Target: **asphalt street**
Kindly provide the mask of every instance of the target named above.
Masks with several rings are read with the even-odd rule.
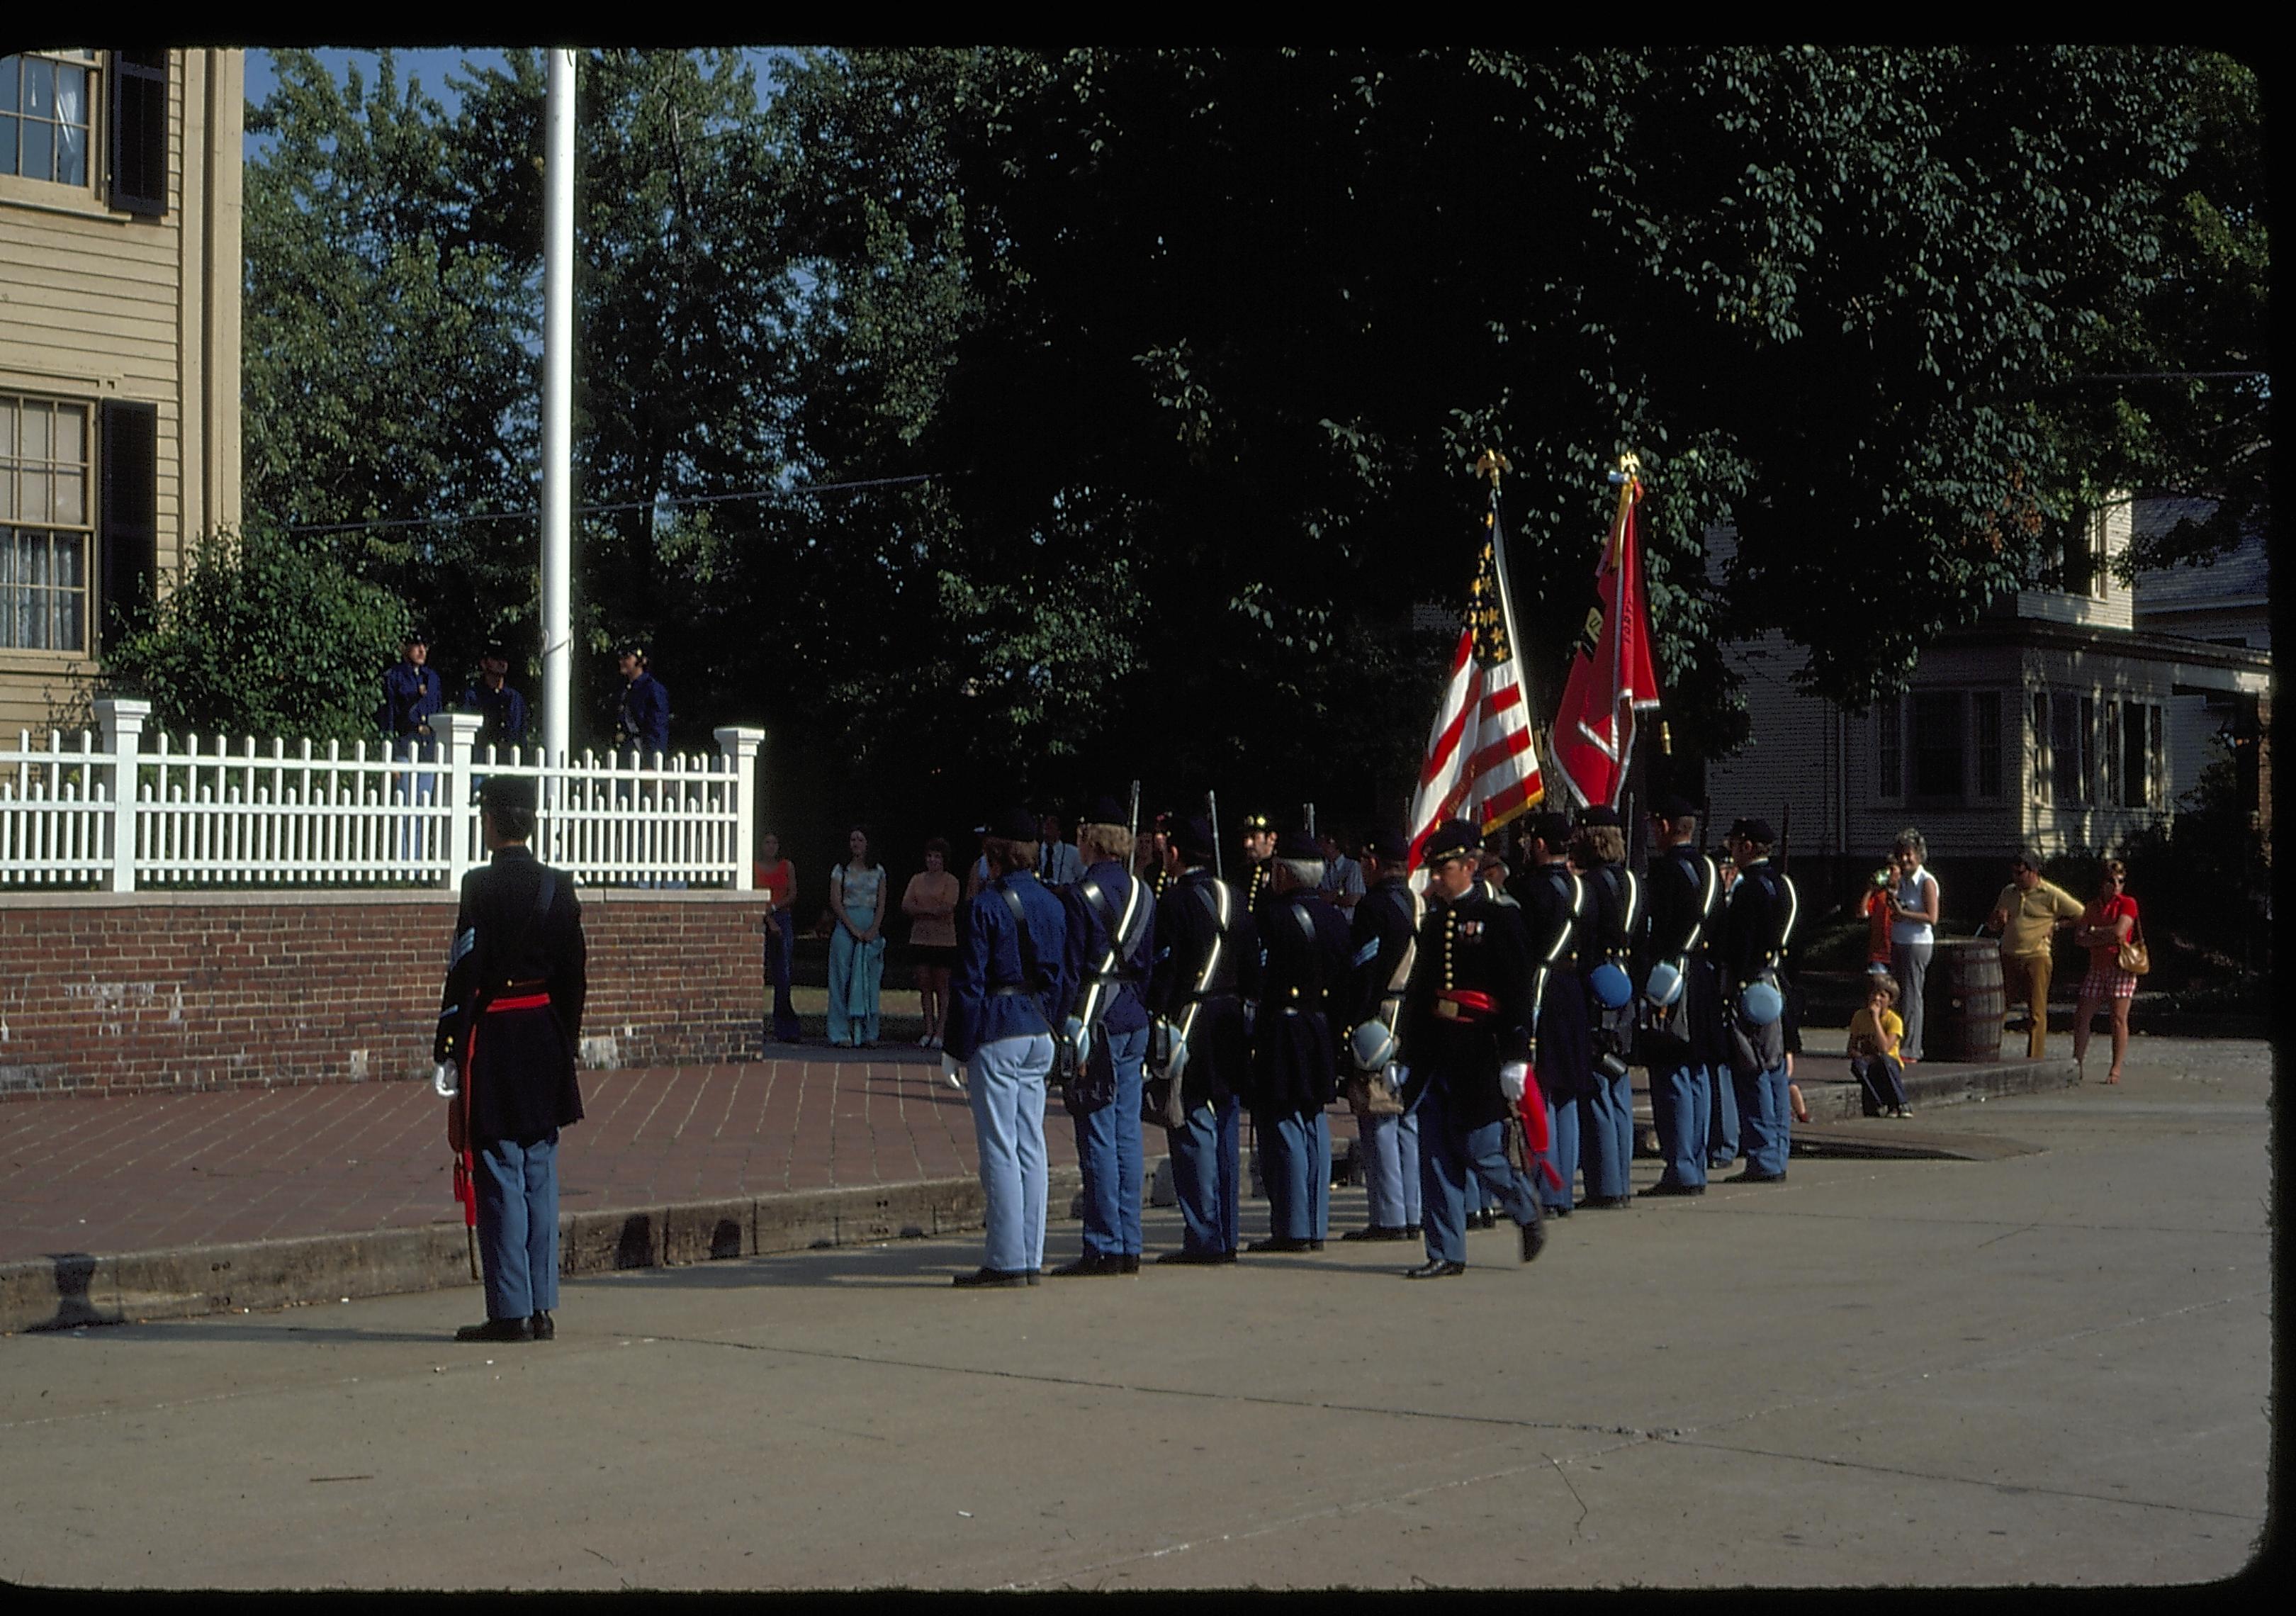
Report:
[[[947,1279],[980,1260],[972,1239],[925,1240],[633,1272],[569,1284],[553,1344],[472,1348],[444,1339],[475,1315],[475,1292],[430,1292],[253,1314],[0,1338],[0,1575],[21,1583],[88,1587],[517,1588],[1548,1587],[2184,1583],[2232,1576],[2252,1558],[2265,1526],[2271,1328],[2267,1046],[2139,1038],[2125,1081],[1923,1112],[1922,1129],[2014,1142],[1979,1161],[1794,1160],[1787,1182],[1570,1218],[1536,1266],[1517,1265],[1510,1230],[1471,1235],[1468,1275],[1416,1284],[1398,1276],[1413,1247],[1332,1243],[1324,1251],[993,1292],[953,1292]],[[1360,1192],[1335,1197],[1334,1230],[1363,1220]],[[1151,1212],[1150,1249],[1177,1243],[1172,1214]]]

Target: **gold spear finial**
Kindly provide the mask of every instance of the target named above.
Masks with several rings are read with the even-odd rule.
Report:
[[[1486,447],[1474,463],[1474,470],[1479,476],[1488,475],[1495,490],[1499,487],[1501,473],[1512,471],[1511,462],[1501,452]]]

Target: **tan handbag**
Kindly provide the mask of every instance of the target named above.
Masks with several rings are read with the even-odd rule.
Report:
[[[1386,1070],[1378,1071],[1352,1073],[1346,1078],[1344,1085],[1345,1098],[1353,1114],[1358,1118],[1402,1115],[1405,1110],[1404,1104],[1387,1079]]]
[[[2150,969],[2149,950],[2141,935],[2141,928],[2133,928],[2131,937],[2121,942],[2118,949],[2117,965],[2121,972],[2140,977],[2148,973]]]

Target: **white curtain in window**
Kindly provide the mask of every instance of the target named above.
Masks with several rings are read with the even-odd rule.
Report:
[[[58,121],[56,163],[58,182],[69,185],[86,185],[88,172],[88,123],[86,70],[75,67],[59,67],[56,71],[56,103]]]

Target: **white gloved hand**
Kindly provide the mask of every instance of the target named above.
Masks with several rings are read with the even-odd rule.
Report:
[[[942,1079],[947,1086],[955,1090],[963,1091],[965,1087],[964,1066],[954,1057],[943,1050],[941,1054],[940,1068]]]
[[[1078,1017],[1070,1016],[1065,1021],[1062,1036],[1074,1050],[1076,1065],[1080,1071],[1087,1063],[1091,1038],[1090,1030]]]
[[[434,1090],[440,1097],[453,1098],[460,1093],[459,1069],[455,1064],[449,1062],[434,1063],[433,1079]]]
[[[1502,1092],[1510,1103],[1519,1103],[1525,1095],[1529,1068],[1527,1062],[1518,1061],[1502,1063],[1499,1071],[1499,1080]]]

